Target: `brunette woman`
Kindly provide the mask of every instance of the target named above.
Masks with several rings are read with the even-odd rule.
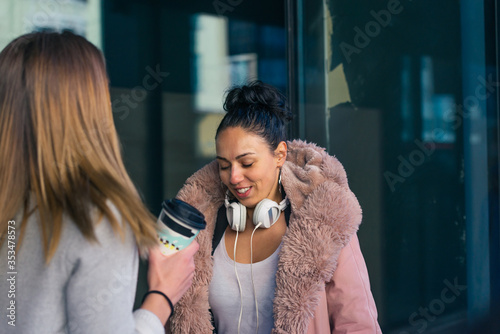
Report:
[[[168,327],[174,333],[211,333],[214,328],[219,333],[316,333],[346,333],[369,334],[380,333],[376,308],[370,289],[368,274],[356,234],[362,215],[357,199],[349,189],[345,171],[339,161],[314,144],[299,140],[286,141],[286,124],[292,117],[282,94],[273,87],[258,81],[229,90],[224,106],[227,112],[216,132],[216,159],[190,177],[177,195],[203,212],[208,225],[199,235],[200,250],[195,258],[197,265],[193,285],[176,307],[176,312]]]

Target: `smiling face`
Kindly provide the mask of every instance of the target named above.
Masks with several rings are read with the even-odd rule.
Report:
[[[278,183],[279,171],[286,159],[286,142],[281,142],[275,151],[271,151],[268,144],[263,138],[240,127],[229,127],[218,134],[216,141],[217,160],[219,164],[219,173],[222,181],[233,195],[244,205],[248,208],[254,208],[262,199],[267,198],[271,199],[279,203],[282,199],[278,189]]]

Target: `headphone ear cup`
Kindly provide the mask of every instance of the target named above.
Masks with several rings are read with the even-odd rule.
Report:
[[[269,199],[264,199],[258,203],[254,211],[253,220],[254,225],[258,225],[258,223],[262,223],[260,227],[264,228],[268,228],[272,226],[278,219],[280,215],[281,211],[280,206],[275,202]]]
[[[226,205],[226,214],[228,222],[232,229],[239,232],[244,231],[246,224],[246,207],[242,205],[238,202],[233,202]]]

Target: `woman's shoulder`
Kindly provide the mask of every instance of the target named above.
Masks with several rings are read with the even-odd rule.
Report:
[[[73,220],[67,213],[63,214],[63,223],[58,251],[63,251],[71,262],[87,257],[91,258],[94,256],[102,257],[106,253],[112,257],[124,255],[129,256],[136,251],[135,240],[130,226],[124,221],[122,216],[118,209],[111,201],[107,200],[106,204],[112,217],[108,217],[101,213],[95,205],[89,208],[93,226],[92,227],[95,239],[89,238],[82,229]],[[114,226],[109,219],[114,219],[118,226]]]
[[[313,186],[327,181],[331,181],[343,187],[347,187],[347,176],[344,168],[340,161],[335,156],[329,155],[325,148],[319,146],[313,143],[301,140],[293,140],[288,143],[288,148],[287,161],[284,168],[289,169],[292,174],[303,180]]]
[[[358,200],[349,188],[345,171],[341,163],[334,157],[328,154],[325,149],[311,143],[296,140],[290,142],[288,159],[282,170],[282,183],[293,209],[297,213],[311,216],[316,214],[318,219],[325,217],[330,217],[325,223],[334,225],[341,230],[349,231],[350,234],[355,231],[361,222],[362,213]]]
[[[33,270],[43,273],[59,272],[61,280],[73,274],[76,269],[81,267],[92,268],[94,263],[107,262],[110,268],[121,258],[127,261],[134,257],[137,250],[133,236],[128,227],[125,228],[126,232],[123,239],[113,229],[109,222],[104,216],[99,222],[97,218],[94,222],[94,232],[97,240],[91,240],[85,236],[81,229],[76,225],[68,214],[63,213],[62,223],[57,234],[52,233],[51,240],[58,240],[57,246],[50,260],[50,266],[46,266],[43,238],[44,233],[40,221],[40,214],[35,203],[31,203],[35,205],[29,209],[28,214],[24,218],[24,210],[20,210],[15,219],[17,228],[24,231],[19,253],[19,263],[28,263]],[[112,213],[121,221],[121,215],[112,203],[108,203]]]
[[[118,267],[127,268],[127,271],[133,270],[133,267],[129,268],[129,263],[135,262],[138,255],[138,250],[133,233],[129,225],[123,219],[121,214],[115,205],[111,202],[107,200],[106,204],[118,225],[118,228],[113,226],[109,218],[99,213],[96,207],[92,208],[95,240],[89,239],[72,220],[69,216],[64,215],[64,226],[60,243],[58,247],[57,254],[64,263],[67,268],[74,272],[78,268],[78,270],[87,270],[92,271],[96,268],[105,268],[116,271]]]

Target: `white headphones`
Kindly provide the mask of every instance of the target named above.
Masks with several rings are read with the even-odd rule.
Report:
[[[281,211],[285,210],[288,204],[288,199],[286,198],[282,200],[279,204],[272,200],[265,198],[256,205],[253,215],[253,224],[257,225],[261,223],[260,227],[265,228],[271,227],[279,218]],[[240,232],[245,230],[246,224],[246,207],[237,201],[230,203],[228,195],[229,189],[226,193],[225,198],[226,214],[229,224],[233,230]]]

